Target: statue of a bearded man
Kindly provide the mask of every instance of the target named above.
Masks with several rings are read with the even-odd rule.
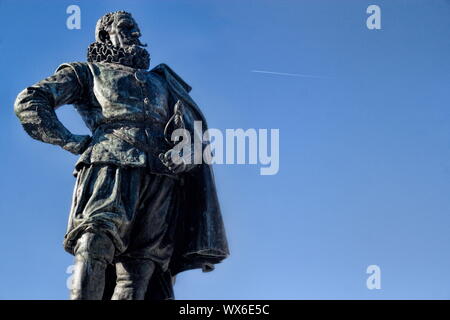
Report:
[[[74,255],[76,260],[70,299],[174,299],[172,280],[181,271],[196,268],[210,271],[229,254],[211,166],[206,163],[173,162],[174,146],[167,137],[181,126],[194,135],[194,121],[201,121],[203,130],[207,129],[204,117],[196,104],[189,95],[190,86],[165,64],[160,64],[148,72],[150,57],[140,40],[141,33],[130,13],[119,11],[106,14],[97,23],[95,35],[96,41],[89,46],[87,61],[61,64],[53,75],[22,91],[15,102],[15,111],[25,130],[30,136],[41,141],[57,145],[72,153],[81,155],[75,166],[76,183],[64,246],[65,250]],[[93,135],[77,135],[70,132],[57,118],[55,108],[67,104],[73,104]]]

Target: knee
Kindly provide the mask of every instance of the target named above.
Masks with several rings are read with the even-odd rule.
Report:
[[[77,258],[90,259],[98,260],[108,264],[112,262],[114,257],[115,249],[114,244],[108,235],[104,233],[100,233],[86,232],[78,239],[75,248],[75,254]]]

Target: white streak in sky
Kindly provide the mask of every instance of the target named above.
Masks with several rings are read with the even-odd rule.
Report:
[[[276,72],[260,70],[251,70],[251,72],[256,73],[272,74],[276,75],[289,76],[297,77],[312,78],[329,79],[329,77],[323,76],[310,75],[304,74],[286,73],[280,72]]]

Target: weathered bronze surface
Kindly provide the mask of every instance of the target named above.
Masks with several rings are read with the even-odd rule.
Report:
[[[195,268],[210,271],[229,254],[227,242],[211,166],[207,164],[187,165],[174,163],[170,157],[173,146],[166,136],[168,128],[176,129],[181,120],[184,128],[193,133],[194,121],[202,121],[203,130],[207,130],[206,122],[199,108],[189,95],[190,88],[168,65],[160,64],[148,72],[150,56],[139,39],[142,33],[129,12],[120,11],[104,15],[97,23],[95,42],[88,47],[88,62],[64,63],[53,75],[22,91],[15,102],[15,112],[27,133],[35,139],[60,146],[70,152],[81,155],[75,167],[76,182],[67,231],[64,241],[64,249],[74,255],[76,261],[71,299],[174,299],[172,285],[175,275],[182,271]],[[93,135],[73,135],[58,119],[54,109],[65,104],[73,104]],[[176,114],[176,121],[170,123]]]

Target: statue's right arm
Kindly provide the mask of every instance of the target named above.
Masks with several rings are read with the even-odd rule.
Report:
[[[22,125],[26,132],[33,138],[48,143],[60,146],[66,150],[76,154],[81,154],[90,142],[90,136],[72,134],[59,120],[54,110],[61,105],[77,103],[83,99],[84,89],[79,77],[73,68],[68,67],[64,67],[51,76],[24,90],[17,96],[14,106],[14,110]]]

